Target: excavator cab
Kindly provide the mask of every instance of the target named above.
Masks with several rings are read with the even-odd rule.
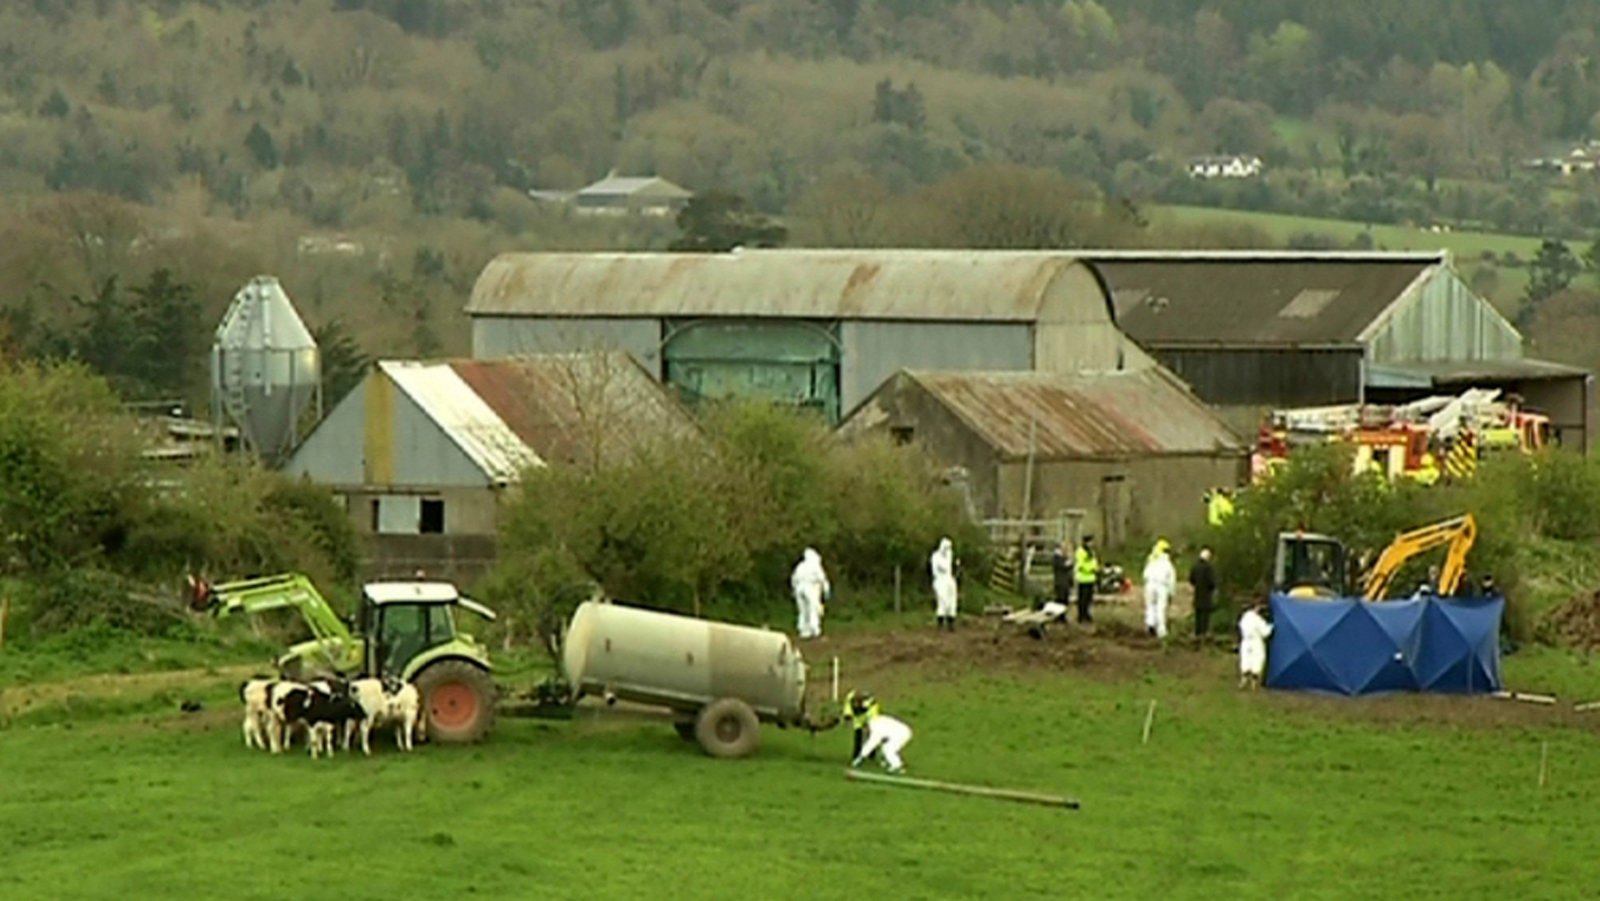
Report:
[[[1348,553],[1342,542],[1328,535],[1299,531],[1279,533],[1272,586],[1273,591],[1300,598],[1330,598],[1344,595],[1348,587]]]

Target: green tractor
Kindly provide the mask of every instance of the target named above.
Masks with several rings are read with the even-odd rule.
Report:
[[[470,635],[456,630],[454,611],[461,609],[493,621],[494,611],[460,594],[452,583],[431,581],[380,581],[363,584],[357,633],[353,633],[305,575],[291,573],[215,584],[190,576],[190,607],[219,617],[236,613],[254,614],[287,608],[298,611],[314,637],[293,645],[275,663],[283,678],[301,680],[335,673],[347,676],[395,677],[415,684],[422,696],[427,735],[435,741],[454,743],[474,742],[485,736],[494,724],[496,695],[487,648]]]

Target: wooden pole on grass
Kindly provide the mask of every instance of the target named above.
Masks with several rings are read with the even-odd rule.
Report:
[[[1153,724],[1153,720],[1157,704],[1157,700],[1152,700],[1149,705],[1144,723],[1141,744],[1147,744],[1150,736]]]
[[[1074,809],[1080,806],[1077,800],[1062,796],[1026,791],[995,788],[897,776],[884,775],[856,770],[846,770],[846,776],[848,780],[893,786],[920,788]]]
[[[839,658],[835,655],[832,659],[832,688],[831,695],[832,701],[836,703],[839,699],[839,683],[840,675]]]
[[[897,615],[901,613],[902,609],[902,572],[900,564],[896,564],[894,571],[894,610]]]
[[[1542,789],[1546,786],[1548,779],[1548,741],[1541,742],[1541,750],[1538,781],[1539,788]]]

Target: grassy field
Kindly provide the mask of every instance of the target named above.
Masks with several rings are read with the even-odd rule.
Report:
[[[1276,241],[1282,242],[1299,233],[1324,234],[1344,244],[1363,232],[1370,232],[1376,249],[1399,250],[1449,250],[1460,263],[1475,262],[1485,250],[1499,255],[1509,251],[1527,260],[1536,255],[1541,242],[1540,238],[1487,232],[1459,231],[1436,233],[1399,225],[1368,225],[1359,222],[1262,212],[1172,205],[1151,207],[1155,218],[1165,217],[1177,224],[1212,222],[1253,225],[1262,229]],[[1582,253],[1583,247],[1571,244],[1574,253]]]
[[[1590,897],[1600,872],[1592,847],[1600,779],[1599,722],[1566,710],[1479,699],[1404,697],[1355,701],[1233,690],[1230,655],[1076,636],[995,641],[975,620],[958,636],[876,629],[834,636],[807,651],[818,670],[830,654],[917,730],[905,756],[912,775],[1074,794],[1084,805],[1076,812],[983,799],[852,784],[841,778],[848,734],[769,731],[760,754],[746,761],[712,761],[658,720],[585,710],[572,722],[505,720],[489,742],[473,748],[425,747],[404,756],[383,739],[372,759],[342,756],[328,762],[246,751],[240,744],[231,672],[197,672],[185,686],[129,689],[114,702],[66,704],[87,689],[18,688],[31,702],[0,735],[0,832],[8,844],[0,898],[208,897],[783,898],[1153,898]],[[1578,698],[1600,695],[1600,682],[1581,660],[1547,650],[1507,657],[1508,683]],[[1149,744],[1139,739],[1150,700],[1159,702]],[[1541,743],[1549,743],[1549,784],[1537,785]],[[178,713],[179,696],[207,702],[201,714]]]

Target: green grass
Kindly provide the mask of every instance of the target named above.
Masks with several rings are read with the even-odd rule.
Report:
[[[1263,230],[1274,240],[1281,243],[1298,233],[1318,233],[1331,236],[1342,244],[1369,230],[1376,248],[1392,250],[1449,250],[1461,264],[1476,261],[1485,250],[1500,254],[1510,251],[1527,260],[1536,254],[1542,240],[1538,238],[1489,232],[1461,231],[1434,233],[1398,225],[1367,225],[1354,221],[1237,210],[1171,205],[1151,207],[1157,217],[1165,216],[1175,223],[1188,226],[1208,222],[1253,225]],[[1572,243],[1574,253],[1582,253],[1583,247]]]
[[[852,784],[841,778],[849,735],[768,731],[760,754],[743,762],[709,760],[664,725],[585,711],[569,724],[507,719],[484,746],[395,752],[386,735],[373,757],[311,761],[301,752],[277,758],[241,747],[233,705],[219,685],[197,688],[214,710],[192,717],[172,711],[84,709],[72,723],[15,727],[0,733],[5,762],[0,821],[7,851],[0,892],[4,898],[218,897],[771,898],[1164,898],[1588,897],[1600,879],[1600,861],[1592,853],[1600,759],[1591,724],[1568,714],[1481,699],[1409,698],[1349,700],[1234,692],[1227,655],[1122,651],[1122,670],[1029,669],[1014,663],[1020,649],[970,640],[965,664],[937,656],[917,664],[850,658],[846,672],[866,672],[887,708],[917,730],[905,757],[914,776],[1071,793],[1084,805],[1075,812],[984,799]],[[1568,655],[1540,651],[1507,658],[1508,678],[1584,687],[1590,673]],[[1149,745],[1138,741],[1149,700],[1160,701]],[[1542,742],[1549,744],[1550,784],[1536,785]]]

